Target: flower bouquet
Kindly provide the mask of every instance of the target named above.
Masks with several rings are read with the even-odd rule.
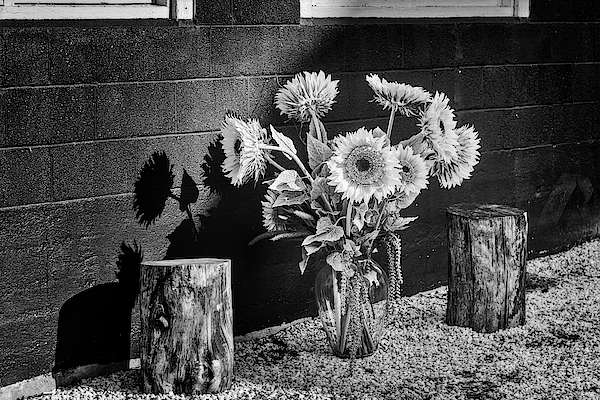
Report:
[[[372,129],[362,128],[330,138],[321,120],[333,106],[338,92],[338,81],[321,72],[297,74],[278,91],[275,97],[275,105],[280,112],[308,127],[304,140],[308,160],[301,160],[293,141],[271,125],[268,129],[262,127],[257,119],[243,120],[231,114],[226,115],[221,128],[221,142],[226,157],[222,167],[226,176],[237,186],[266,178],[267,166],[272,166],[277,173],[264,181],[268,185],[262,206],[263,222],[267,232],[258,236],[254,241],[267,238],[274,241],[293,238],[302,238],[300,270],[303,274],[311,257],[320,254],[328,265],[316,276],[315,291],[321,320],[334,353],[343,357],[358,357],[371,354],[376,350],[382,330],[389,293],[386,272],[370,257],[380,242],[388,243],[390,260],[390,290],[394,291],[402,279],[401,270],[392,266],[399,265],[400,250],[398,233],[418,217],[401,214],[428,185],[429,179],[436,178],[444,189],[457,186],[470,176],[479,159],[479,137],[472,126],[458,126],[447,96],[439,92],[432,94],[422,88],[398,82],[389,82],[375,74],[366,75],[366,81],[374,93],[373,101],[390,111],[389,121],[385,131],[378,127]],[[394,121],[397,116],[416,119],[417,133],[397,143],[390,142]]]

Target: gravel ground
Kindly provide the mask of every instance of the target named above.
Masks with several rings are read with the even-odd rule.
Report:
[[[563,399],[600,399],[600,240],[594,240],[559,254],[539,258],[528,262],[527,306],[527,322],[525,326],[488,334],[478,334],[467,328],[447,326],[444,322],[446,303],[446,286],[431,292],[402,299],[391,314],[386,333],[376,354],[368,358],[351,361],[336,358],[328,348],[318,319],[307,319],[269,337],[236,343],[234,385],[229,391],[216,395],[194,396],[195,399]],[[86,380],[71,388],[58,389],[37,399],[189,399],[181,395],[146,395],[139,392],[140,370],[130,370],[103,377]]]

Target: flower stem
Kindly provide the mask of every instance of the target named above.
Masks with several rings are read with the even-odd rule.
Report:
[[[324,143],[327,143],[327,139],[326,135],[324,136],[320,128],[319,119],[316,115],[315,111],[312,108],[310,111],[311,117],[311,123],[313,123],[315,127],[315,131],[319,140]]]
[[[297,156],[296,154],[283,147],[268,145],[261,145],[260,147],[265,150],[280,151],[292,158],[300,168],[305,177],[309,180],[311,184],[315,181],[314,180],[302,162]]]
[[[312,185],[314,182],[314,180],[302,162],[297,156],[296,154],[283,147],[268,145],[261,145],[261,149],[268,150],[276,151],[280,151],[292,158],[300,168],[302,172]],[[332,208],[324,194],[321,194],[321,199],[322,199],[326,209],[330,212],[334,212]]]
[[[334,304],[335,318],[336,330],[336,334],[337,338],[341,338],[341,302],[346,300],[340,300],[340,293],[338,290],[338,284],[336,275],[336,271],[331,267],[332,279],[333,290]]]
[[[274,166],[281,171],[285,171],[286,169],[276,162],[269,154],[265,152],[265,158]]]
[[[387,138],[391,140],[391,134],[395,116],[395,110],[396,109],[392,108],[389,119],[387,130]]]
[[[346,235],[349,239],[351,235],[352,222],[353,202],[349,199],[348,202],[346,210],[346,216],[345,225]]]
[[[379,231],[383,215],[385,211],[386,206],[388,202],[388,199],[383,199],[382,203],[377,221],[374,228],[374,231]],[[367,254],[371,254],[372,249],[375,239],[373,239],[369,244]]]

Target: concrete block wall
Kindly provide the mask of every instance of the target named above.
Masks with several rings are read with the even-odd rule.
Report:
[[[263,125],[273,124],[293,134],[295,130],[273,108],[272,100],[277,88],[298,71],[322,69],[341,81],[338,102],[326,119],[330,133],[386,124],[387,114],[368,101],[372,95],[363,77],[369,72],[449,94],[460,123],[474,124],[482,139],[482,158],[472,179],[456,190],[444,191],[433,182],[410,211],[420,217],[404,235],[404,263],[408,295],[446,283],[445,209],[450,204],[467,201],[501,203],[523,208],[530,213],[530,256],[544,254],[599,234],[600,146],[600,68],[600,10],[594,1],[531,0],[532,18],[527,21],[434,20],[380,25],[300,25],[297,0],[219,2],[198,0],[197,22],[192,26],[140,22],[40,23],[10,23],[0,29],[0,267],[0,351],[0,387],[50,371],[55,362],[60,310],[69,299],[90,289],[115,281],[116,263],[122,242],[139,244],[146,259],[197,256],[232,257],[236,335],[314,314],[311,286],[315,269],[300,277],[296,265],[299,259],[299,243],[262,243],[248,248],[247,242],[262,231],[260,203],[264,187],[234,189],[206,167],[207,157],[219,161],[211,146],[225,111],[258,117]],[[170,200],[156,223],[146,228],[138,223],[132,206],[134,186],[142,166],[155,151],[164,151],[174,166],[176,193],[180,191],[184,169],[198,186],[199,198],[192,210],[197,225],[202,224],[200,244],[193,241],[188,221],[175,202]],[[133,309],[130,356],[137,356],[137,314]],[[397,126],[395,138],[405,137],[410,126]]]

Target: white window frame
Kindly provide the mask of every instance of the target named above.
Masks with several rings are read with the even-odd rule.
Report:
[[[194,16],[195,0],[190,0],[0,0],[0,20],[56,20],[60,19],[69,20],[96,19],[160,19],[191,20]]]
[[[529,18],[529,0],[300,0],[300,16],[303,21],[341,18],[345,19],[364,18],[433,18],[496,17]]]

